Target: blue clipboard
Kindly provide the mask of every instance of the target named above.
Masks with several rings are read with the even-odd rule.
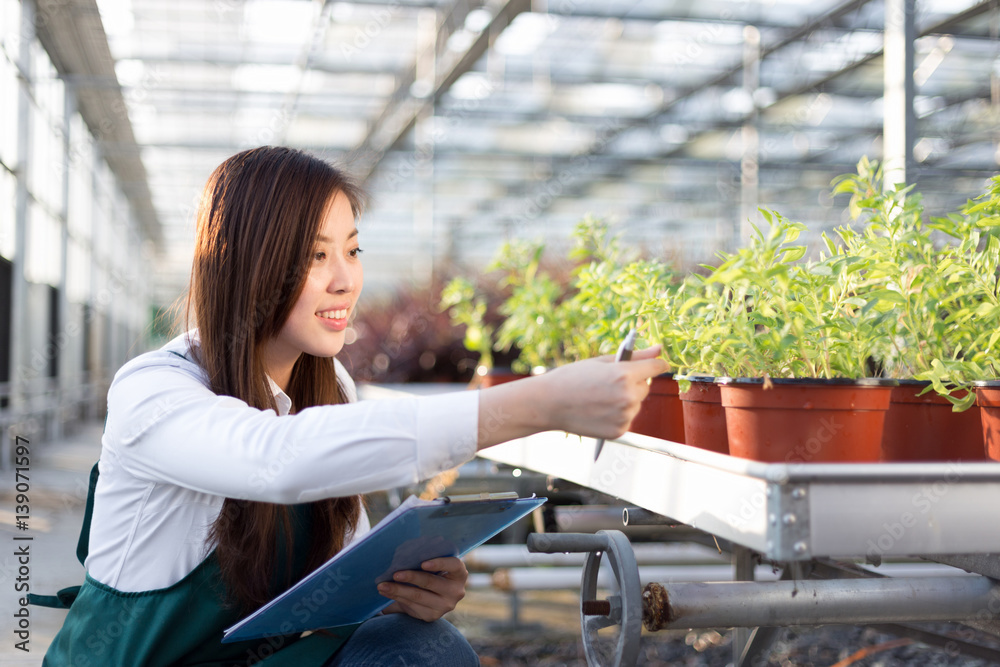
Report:
[[[401,570],[419,570],[422,562],[436,557],[464,555],[544,503],[546,498],[518,498],[422,501],[411,496],[360,539],[350,545],[284,593],[225,631],[223,643],[357,624],[371,617],[393,602],[378,593],[376,584],[391,580],[394,572]]]

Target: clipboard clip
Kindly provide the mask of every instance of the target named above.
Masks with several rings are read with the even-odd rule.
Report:
[[[488,500],[517,500],[519,497],[517,492],[512,492],[485,493],[444,496],[440,499],[446,504],[469,502],[476,502]]]

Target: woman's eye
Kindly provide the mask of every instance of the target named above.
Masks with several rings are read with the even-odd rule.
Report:
[[[323,261],[326,257],[326,253],[322,251],[318,251],[314,253],[314,260],[317,261]]]
[[[358,258],[364,251],[360,248],[356,248],[350,251],[349,250],[349,255],[354,258]]]

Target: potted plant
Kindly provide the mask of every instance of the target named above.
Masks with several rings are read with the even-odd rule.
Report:
[[[984,194],[963,206],[959,215],[948,217],[966,223],[965,235],[957,253],[964,269],[963,284],[969,295],[962,307],[950,315],[958,325],[971,329],[974,340],[961,360],[938,364],[927,375],[937,388],[943,378],[953,382],[955,377],[965,378],[975,377],[976,402],[981,412],[981,422],[986,456],[990,459],[1000,461],[1000,380],[1000,357],[996,347],[1000,339],[1000,281],[997,270],[1000,263],[1000,176],[995,176]]]
[[[867,360],[879,342],[879,325],[884,316],[855,295],[866,262],[826,239],[828,251],[818,261],[800,262],[807,248],[794,244],[805,227],[767,210],[761,212],[770,225],[766,233],[755,227],[750,245],[724,257],[706,281],[723,286],[726,329],[714,341],[719,364],[734,376],[720,385],[721,397],[726,415],[730,454],[766,461],[876,461],[879,456],[882,427],[891,389],[888,382],[867,377]]]
[[[838,230],[848,252],[866,261],[866,274],[858,293],[874,308],[891,316],[883,319],[885,345],[878,351],[876,360],[883,374],[900,380],[893,390],[883,433],[882,461],[982,460],[984,451],[979,410],[974,404],[975,395],[968,383],[982,372],[969,354],[981,344],[982,322],[973,314],[980,312],[984,292],[980,288],[976,263],[982,264],[978,231],[967,215],[953,215],[925,222],[921,197],[909,187],[885,188],[881,166],[862,158],[856,174],[843,175],[834,181],[834,193],[849,193],[851,218],[865,224],[859,232],[847,227]],[[947,241],[935,244],[935,233]],[[995,262],[987,269],[994,272]]]
[[[662,290],[650,318],[651,339],[663,345],[664,356],[678,372],[676,376],[684,428],[684,443],[724,454],[730,453],[724,410],[721,403],[721,393],[715,377],[728,374],[722,368],[716,343],[730,330],[726,320],[728,309],[726,291],[722,285],[708,282],[699,273],[691,273],[673,288]]]
[[[585,324],[589,347],[576,350],[579,357],[613,353],[630,328],[637,328],[641,343],[660,340],[656,325],[663,295],[677,290],[673,272],[667,265],[657,260],[630,257],[620,247],[619,239],[604,222],[588,217],[577,226],[574,234],[576,243],[570,257],[579,263],[573,274],[573,295],[568,306],[580,315],[579,320]],[[680,443],[685,443],[684,415],[679,396],[679,387],[672,371],[651,379],[649,392],[630,428],[634,432]]]

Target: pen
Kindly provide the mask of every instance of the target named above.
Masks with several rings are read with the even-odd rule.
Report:
[[[625,339],[621,344],[618,349],[615,360],[617,362],[630,360],[633,352],[636,335],[636,331],[634,328],[630,330]],[[605,440],[599,437],[596,442],[594,460],[597,461],[603,447]]]

